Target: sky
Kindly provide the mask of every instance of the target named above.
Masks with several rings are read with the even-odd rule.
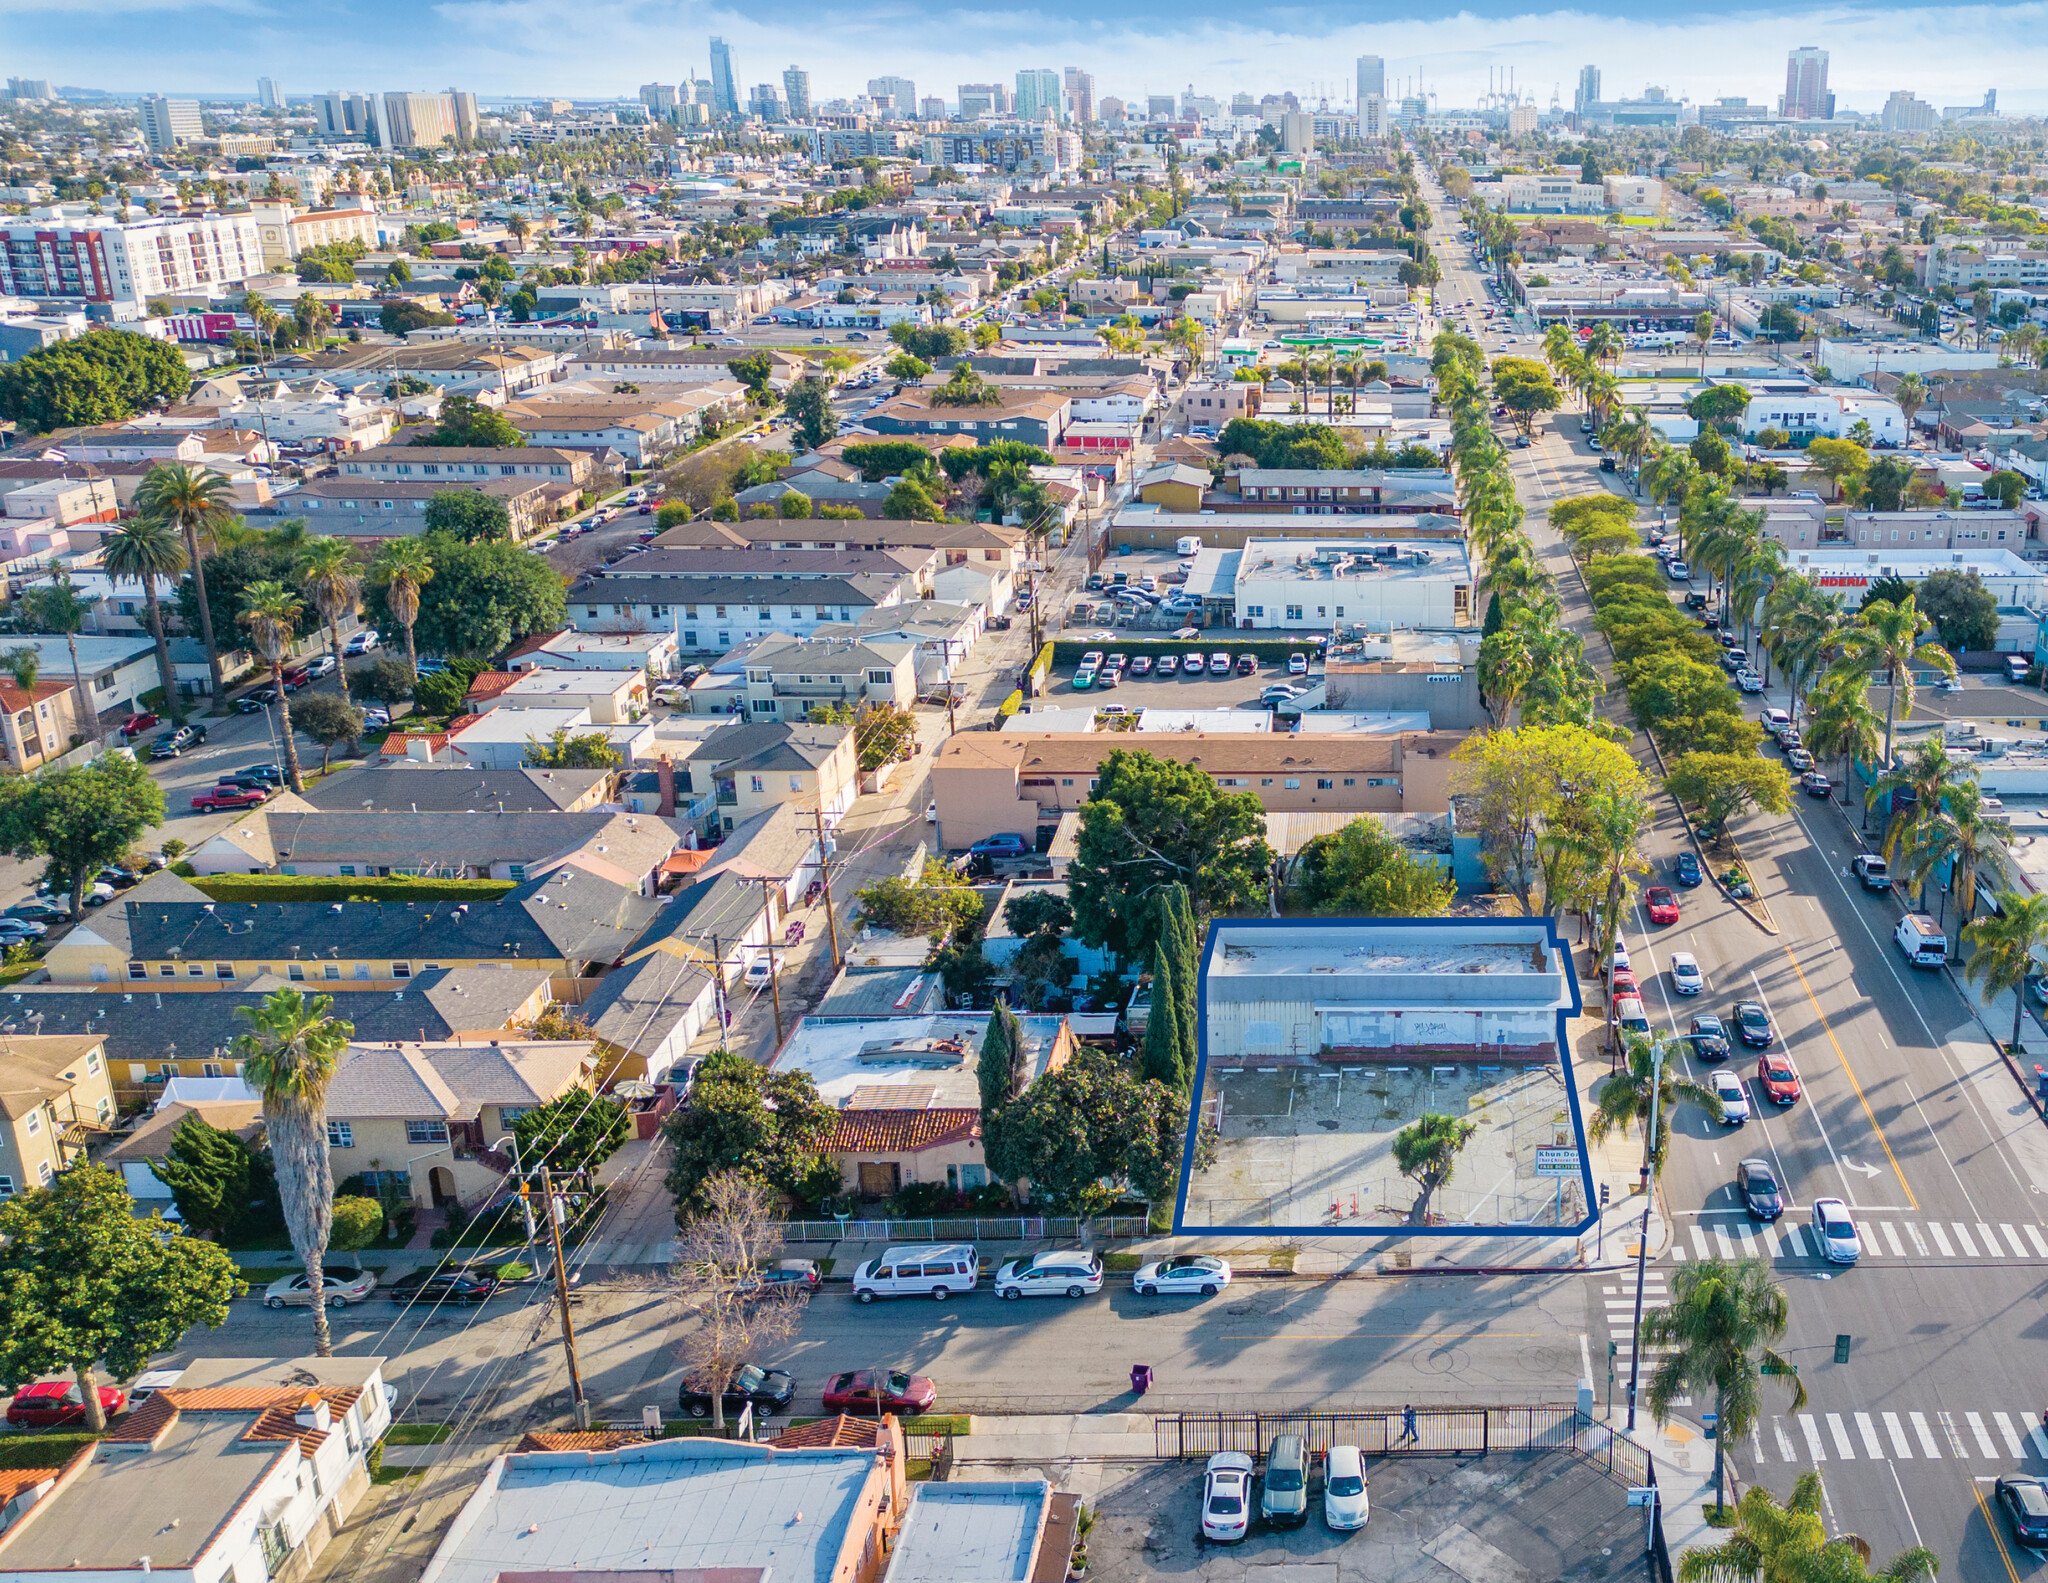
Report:
[[[1881,0],[1877,3],[1714,7],[1671,0],[1603,0],[1542,10],[1523,0],[1382,0],[1366,23],[1350,8],[1280,4],[1254,9],[1232,0],[1021,0],[1013,7],[964,8],[945,0],[765,0],[741,10],[711,0],[58,0],[0,0],[7,72],[111,91],[253,96],[256,76],[274,76],[288,93],[462,87],[486,96],[634,97],[640,82],[708,76],[708,37],[721,34],[734,44],[743,91],[795,64],[811,71],[814,102],[861,91],[870,75],[902,75],[950,101],[961,82],[1012,81],[1019,68],[1077,66],[1095,73],[1097,99],[1186,90],[1226,96],[1239,89],[1343,100],[1359,53],[1385,57],[1391,93],[1419,84],[1444,106],[1473,105],[1512,69],[1515,85],[1547,108],[1554,90],[1568,107],[1580,65],[1600,66],[1605,98],[1639,94],[1649,84],[1698,102],[1728,95],[1773,102],[1782,90],[1786,50],[1811,44],[1831,51],[1831,85],[1842,109],[1876,110],[1892,90],[1906,87],[1939,106],[1974,103],[1994,87],[2005,111],[2048,113],[2048,0],[1996,5]]]

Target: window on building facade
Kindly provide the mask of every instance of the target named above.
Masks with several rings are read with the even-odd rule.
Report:
[[[416,1144],[427,1143],[445,1143],[449,1140],[446,1122],[435,1120],[410,1120],[406,1123],[408,1143]]]
[[[328,1143],[331,1148],[353,1148],[352,1123],[330,1120],[327,1124]]]

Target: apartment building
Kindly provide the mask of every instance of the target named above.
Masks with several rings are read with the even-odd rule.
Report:
[[[10,1035],[0,1053],[0,1199],[22,1191],[50,1185],[56,1175],[83,1159],[89,1137],[110,1131],[116,1113],[103,1035],[86,1034]]]
[[[140,217],[126,221],[90,214],[84,205],[61,205],[0,225],[0,295],[75,299],[112,305],[117,318],[136,317],[154,296],[218,296],[267,269],[258,223],[249,213],[184,218]]]
[[[597,465],[589,452],[535,446],[492,448],[384,446],[341,458],[337,467],[342,477],[382,480],[481,478],[536,478],[582,486],[589,481]]]
[[[1922,260],[1923,283],[1930,289],[1945,286],[1967,295],[1979,285],[2040,293],[2048,292],[2048,249],[2023,249],[2009,242],[1987,242],[1982,248],[1976,243],[1952,241],[1931,246]]]

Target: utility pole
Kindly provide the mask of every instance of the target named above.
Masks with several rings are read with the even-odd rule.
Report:
[[[590,1422],[589,1406],[585,1397],[577,1357],[567,1274],[561,1238],[560,1218],[554,1188],[554,1173],[544,1170],[539,1173],[546,1198],[549,1229],[554,1258],[556,1293],[560,1311],[562,1335],[572,1392],[574,1422],[578,1430],[587,1430]]]
[[[820,805],[814,809],[814,826],[819,854],[819,867],[833,967],[836,973],[841,963],[841,958],[837,940],[829,873],[830,863],[825,848],[826,837],[822,821],[822,798]]]
[[[1644,1301],[1644,1289],[1650,1216],[1654,1195],[1654,1173],[1663,1045],[1661,1041],[1652,1040],[1651,1095],[1644,1162],[1641,1172],[1645,1204],[1639,1240],[1638,1262],[1632,1331],[1632,1351],[1627,1401],[1627,1433],[1635,1430],[1640,1371],[1641,1345],[1640,1333]]]
[[[721,1045],[730,1031],[730,1015],[726,1000],[721,941],[715,933],[712,937],[711,968],[714,981],[715,998],[721,1030]]]
[[[763,877],[761,881],[764,889],[764,910],[763,915],[769,964],[769,983],[778,1048],[783,1041],[783,1027],[779,1005],[779,976],[775,955],[774,927],[775,923],[772,904],[772,888],[777,882],[771,877]]]

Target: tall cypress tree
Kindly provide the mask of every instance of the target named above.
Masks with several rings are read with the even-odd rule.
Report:
[[[1019,1055],[1021,1030],[1014,1015],[1006,1006],[999,1005],[992,1011],[980,1055],[977,1074],[984,1125],[1014,1097],[1014,1087]]]
[[[1183,1063],[1185,1044],[1181,1028],[1181,999],[1175,979],[1176,953],[1173,949],[1172,928],[1161,929],[1154,948],[1152,989],[1143,1056],[1143,1075],[1161,1082],[1178,1091],[1184,1091],[1189,1075]]]
[[[1174,978],[1181,1009],[1179,1025],[1182,1042],[1182,1067],[1188,1081],[1192,1081],[1199,1067],[1198,1013],[1200,965],[1200,948],[1190,894],[1186,887],[1176,885],[1173,889],[1178,956]]]

